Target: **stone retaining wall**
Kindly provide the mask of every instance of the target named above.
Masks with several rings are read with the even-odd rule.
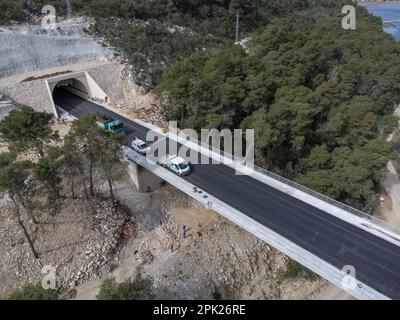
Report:
[[[31,107],[38,111],[45,111],[53,114],[53,109],[51,99],[49,95],[45,80],[41,78],[41,80],[30,81],[21,83],[13,87],[4,88],[0,89],[3,93],[9,96],[20,105],[26,105]]]
[[[45,78],[41,79],[24,82],[22,82],[2,87],[0,84],[0,92],[1,92],[15,100],[18,104],[30,106],[38,111],[45,111],[53,114],[52,102],[47,89]],[[87,71],[114,102],[118,103],[124,99],[124,93],[122,85],[121,74],[123,66],[117,62],[112,62],[86,68],[85,69],[83,64],[79,69],[68,66],[63,67],[60,71],[65,70],[65,71],[70,70],[74,72],[81,71]],[[43,71],[43,75],[53,76]]]

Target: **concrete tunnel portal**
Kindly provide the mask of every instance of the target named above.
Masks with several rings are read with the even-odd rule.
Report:
[[[85,103],[86,107],[97,101],[106,102],[110,102],[108,95],[106,93],[89,74],[88,72],[79,72],[81,73],[71,74],[71,73],[47,79],[46,82],[48,90],[53,106],[53,111],[58,119],[64,110],[61,106],[66,101],[64,100],[67,96],[66,91],[82,98],[95,101],[88,101]],[[151,192],[159,188],[164,183],[162,179],[142,167],[138,164],[124,159],[127,164],[127,172],[131,180],[138,190],[139,192],[146,193]],[[93,113],[97,114],[96,106],[93,106]],[[55,101],[59,101],[60,105],[56,105]],[[76,97],[72,97],[73,100],[80,99]]]
[[[105,102],[110,102],[110,99],[108,95],[100,86],[90,75],[87,71],[84,71],[76,73],[70,73],[50,78],[45,80],[46,84],[53,108],[53,112],[58,119],[60,115],[60,107],[56,105],[55,101],[55,97],[60,95],[63,91],[67,91],[81,97],[85,99],[96,101]]]

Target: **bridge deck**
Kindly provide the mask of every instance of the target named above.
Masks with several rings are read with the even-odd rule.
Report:
[[[232,168],[221,164],[217,165],[194,165],[194,172],[184,179],[253,219],[341,270],[346,265],[355,266],[357,279],[388,297],[394,299],[400,299],[400,247],[297,199],[248,176],[237,176]],[[60,90],[55,93],[55,103],[77,117],[90,113],[98,113],[107,114],[116,119],[123,121],[128,135],[135,135],[145,140],[148,129],[100,106],[73,95],[65,91]]]

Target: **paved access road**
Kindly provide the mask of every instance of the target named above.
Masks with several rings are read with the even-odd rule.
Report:
[[[317,256],[340,269],[347,265],[355,266],[357,279],[392,299],[400,299],[400,247],[382,239],[310,205],[301,201],[248,176],[237,176],[232,168],[220,164],[218,165],[194,165],[193,173],[184,179],[262,224]],[[78,117],[88,113],[99,114],[105,114],[122,121],[129,136],[135,135],[144,140],[148,129],[141,126],[102,107],[62,90],[56,90],[54,98],[56,104],[73,115]]]

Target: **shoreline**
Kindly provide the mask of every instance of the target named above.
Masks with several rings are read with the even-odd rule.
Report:
[[[388,1],[382,2],[366,1],[368,2],[360,1],[356,1],[358,6],[366,8],[371,15],[378,17],[382,20],[382,26],[385,32],[391,35],[398,42],[400,42],[400,1]]]
[[[396,4],[396,3],[400,4],[400,1],[386,1],[382,2],[372,1],[357,1],[357,5],[364,6],[372,6],[386,4]]]

